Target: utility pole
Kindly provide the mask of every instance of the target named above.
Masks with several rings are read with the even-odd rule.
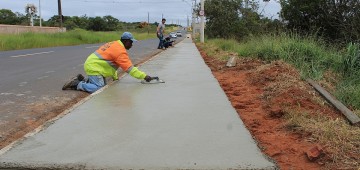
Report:
[[[195,38],[195,27],[196,29],[195,24],[195,14],[196,0],[195,1],[193,5],[192,12],[192,36],[194,40]]]
[[[148,35],[149,33],[149,29],[150,25],[149,20],[149,11],[148,13],[148,26],[147,24],[148,31]]]
[[[40,23],[40,27],[42,27],[42,23],[41,12],[41,0],[39,0],[39,11]]]
[[[200,37],[200,42],[203,43],[204,43],[204,0],[201,0],[201,8],[200,12],[201,20]]]
[[[187,29],[189,26],[189,16],[187,14]]]
[[[61,0],[58,0],[58,12],[59,16],[60,28],[64,27],[63,26],[62,15],[61,4]]]

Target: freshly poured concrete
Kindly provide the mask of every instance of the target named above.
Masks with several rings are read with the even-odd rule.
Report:
[[[205,64],[195,46],[190,39],[186,39],[174,47],[166,50],[139,68],[152,76],[158,76],[166,82],[159,84],[141,84],[140,81],[127,75],[118,82],[96,95],[44,130],[25,140],[4,154],[0,156],[0,167],[27,167],[32,168],[43,167],[52,168],[107,169],[247,169],[276,169],[275,165],[264,157],[240,119],[208,67]]]

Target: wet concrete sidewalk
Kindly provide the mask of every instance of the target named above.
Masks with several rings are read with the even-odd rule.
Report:
[[[159,84],[141,84],[140,81],[127,75],[74,109],[69,113],[43,130],[20,142],[11,149],[0,156],[0,168],[22,168],[101,169],[219,169],[276,169],[276,165],[267,159],[261,152],[240,119],[208,67],[207,67],[191,39],[186,39],[174,47],[166,50],[142,65],[140,69],[152,76],[158,76],[166,82]]]

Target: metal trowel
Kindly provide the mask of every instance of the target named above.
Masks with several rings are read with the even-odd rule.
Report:
[[[160,77],[152,77],[152,80],[148,82],[144,80],[141,81],[142,84],[153,84],[164,83],[166,82],[160,79],[158,78]]]

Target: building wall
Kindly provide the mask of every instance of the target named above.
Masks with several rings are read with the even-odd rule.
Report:
[[[0,24],[0,34],[17,34],[27,32],[45,33],[53,33],[62,32],[66,32],[66,28],[59,29],[61,28],[57,27],[50,27],[28,26],[10,25],[6,25]]]

